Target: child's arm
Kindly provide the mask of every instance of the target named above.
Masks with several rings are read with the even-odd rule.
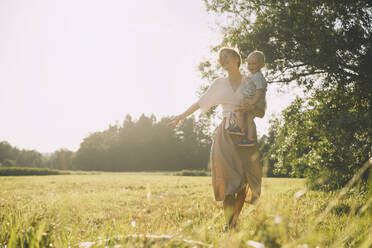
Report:
[[[191,105],[186,111],[179,115],[173,118],[169,124],[168,125],[169,127],[173,127],[177,126],[178,122],[184,119],[188,116],[190,115],[200,108],[201,107],[197,104],[199,103],[194,103],[196,104]]]
[[[262,97],[264,93],[264,89],[257,89],[256,92],[255,96],[252,98],[248,100],[247,101],[248,104],[253,105]]]
[[[246,102],[242,104],[241,104],[239,108],[235,111],[242,112],[252,112],[256,117],[263,118],[265,114],[265,111],[262,109],[258,108],[254,105],[250,105],[250,104]]]

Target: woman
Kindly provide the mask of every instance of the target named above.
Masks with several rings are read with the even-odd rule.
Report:
[[[196,103],[192,105],[183,113],[172,119],[170,126],[175,127],[181,119],[182,120],[193,113],[200,108],[202,112],[206,112],[210,107],[221,104],[223,111],[223,120],[216,130],[214,135],[210,158],[212,175],[212,184],[216,201],[223,201],[223,206],[228,229],[235,226],[245,201],[248,203],[253,203],[259,198],[261,190],[261,168],[259,162],[259,155],[256,147],[248,149],[240,149],[237,145],[240,137],[227,134],[227,129],[233,126],[235,119],[234,111],[252,111],[257,116],[262,118],[264,114],[261,110],[256,109],[251,105],[240,106],[240,102],[241,98],[239,88],[242,84],[244,77],[239,70],[241,62],[240,56],[235,50],[228,48],[222,48],[219,53],[219,62],[223,68],[228,74],[228,78],[220,78],[214,81],[205,94]]]

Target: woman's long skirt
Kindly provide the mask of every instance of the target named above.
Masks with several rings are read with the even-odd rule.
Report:
[[[257,147],[249,148],[240,148],[236,145],[242,137],[234,135],[229,135],[224,127],[226,122],[225,118],[218,127],[215,132],[210,156],[210,165],[212,173],[212,182],[215,199],[218,201],[223,201],[227,195],[232,195],[239,192],[244,189],[246,193],[245,201],[249,203],[255,203],[259,198],[261,191],[262,174],[259,159],[259,155]]]

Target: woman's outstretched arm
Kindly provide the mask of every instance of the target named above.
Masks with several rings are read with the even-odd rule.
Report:
[[[169,127],[173,127],[177,126],[178,122],[184,119],[188,116],[192,114],[201,107],[197,104],[199,103],[195,103],[189,107],[186,111],[179,115],[173,118],[169,124],[168,125]]]

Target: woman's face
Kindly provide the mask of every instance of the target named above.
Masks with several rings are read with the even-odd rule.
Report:
[[[235,57],[228,51],[222,51],[220,54],[220,56],[219,61],[222,67],[226,70],[230,70],[232,68],[238,67],[238,63],[239,59]]]

